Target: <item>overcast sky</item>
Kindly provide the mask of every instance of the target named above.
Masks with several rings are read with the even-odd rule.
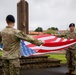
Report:
[[[30,30],[34,30],[38,27],[42,27],[44,30],[50,27],[56,27],[60,30],[62,30],[67,29],[69,24],[72,23],[72,22],[76,24],[76,0],[26,0],[29,4],[29,28]],[[0,0],[0,30],[2,30],[6,25],[5,19],[8,14],[11,14],[15,16],[16,20],[16,26],[17,24],[17,3],[21,0]]]

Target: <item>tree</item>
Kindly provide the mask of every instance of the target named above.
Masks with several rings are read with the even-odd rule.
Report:
[[[57,31],[55,30],[47,30],[43,33],[48,34],[57,34]]]
[[[48,34],[57,34],[58,32],[58,28],[54,27],[50,27],[52,28],[49,28],[43,33]]]
[[[43,29],[40,27],[38,27],[38,29],[37,27],[35,31],[38,32],[43,32]]]
[[[50,27],[52,28],[48,28],[47,30],[58,30],[58,28],[54,27]]]

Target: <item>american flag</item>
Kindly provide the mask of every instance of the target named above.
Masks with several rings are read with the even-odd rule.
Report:
[[[41,35],[37,35],[33,37],[36,38],[39,40],[45,41],[43,42],[45,43],[40,46],[37,46],[33,44],[26,41],[21,40],[21,52],[22,56],[26,56],[37,55],[42,54],[51,53],[57,51],[62,50],[69,47],[70,46],[76,43],[76,39],[67,39],[61,38],[48,34],[45,34]]]

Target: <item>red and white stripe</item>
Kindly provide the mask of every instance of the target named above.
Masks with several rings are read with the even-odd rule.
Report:
[[[26,41],[23,42],[30,48],[34,50],[38,53],[49,53],[55,51],[61,50],[70,46],[76,43],[76,39],[69,39],[59,38],[55,36],[53,36],[49,34],[46,34],[42,35],[38,35],[33,37],[36,38],[39,40],[45,41],[43,42],[45,43],[40,46],[37,46]]]

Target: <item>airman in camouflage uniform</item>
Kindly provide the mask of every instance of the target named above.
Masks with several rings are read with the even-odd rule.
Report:
[[[32,38],[30,38],[30,37],[26,35],[22,32],[21,31],[14,28],[13,29],[15,21],[15,20],[13,16],[12,15],[8,15],[6,18],[6,23],[7,21],[8,26],[5,26],[7,27],[3,29],[0,34],[2,36],[3,50],[2,59],[3,57],[3,75],[19,75],[20,63],[19,57],[20,58],[21,57],[20,50],[20,40],[22,39],[28,41],[37,45],[43,44],[42,43],[42,42],[36,39]]]
[[[75,44],[71,46],[66,50],[66,57],[68,66],[68,70],[69,70],[66,74],[66,75],[71,74],[69,75],[74,75],[75,73],[74,74],[76,62],[76,44]],[[71,23],[69,26],[70,29],[71,30],[66,33],[66,37],[69,39],[75,39],[76,37],[76,32],[74,31],[75,25],[74,23]]]
[[[76,44],[75,44],[73,45],[72,45],[68,48],[66,50],[66,56],[68,68],[68,72],[66,72],[66,75],[74,75],[75,73],[76,59]],[[69,29],[71,29],[64,34],[56,35],[56,36],[60,37],[64,37],[64,36],[68,39],[76,39],[76,32],[74,31],[75,27],[75,25],[76,24],[72,23],[69,25]]]

